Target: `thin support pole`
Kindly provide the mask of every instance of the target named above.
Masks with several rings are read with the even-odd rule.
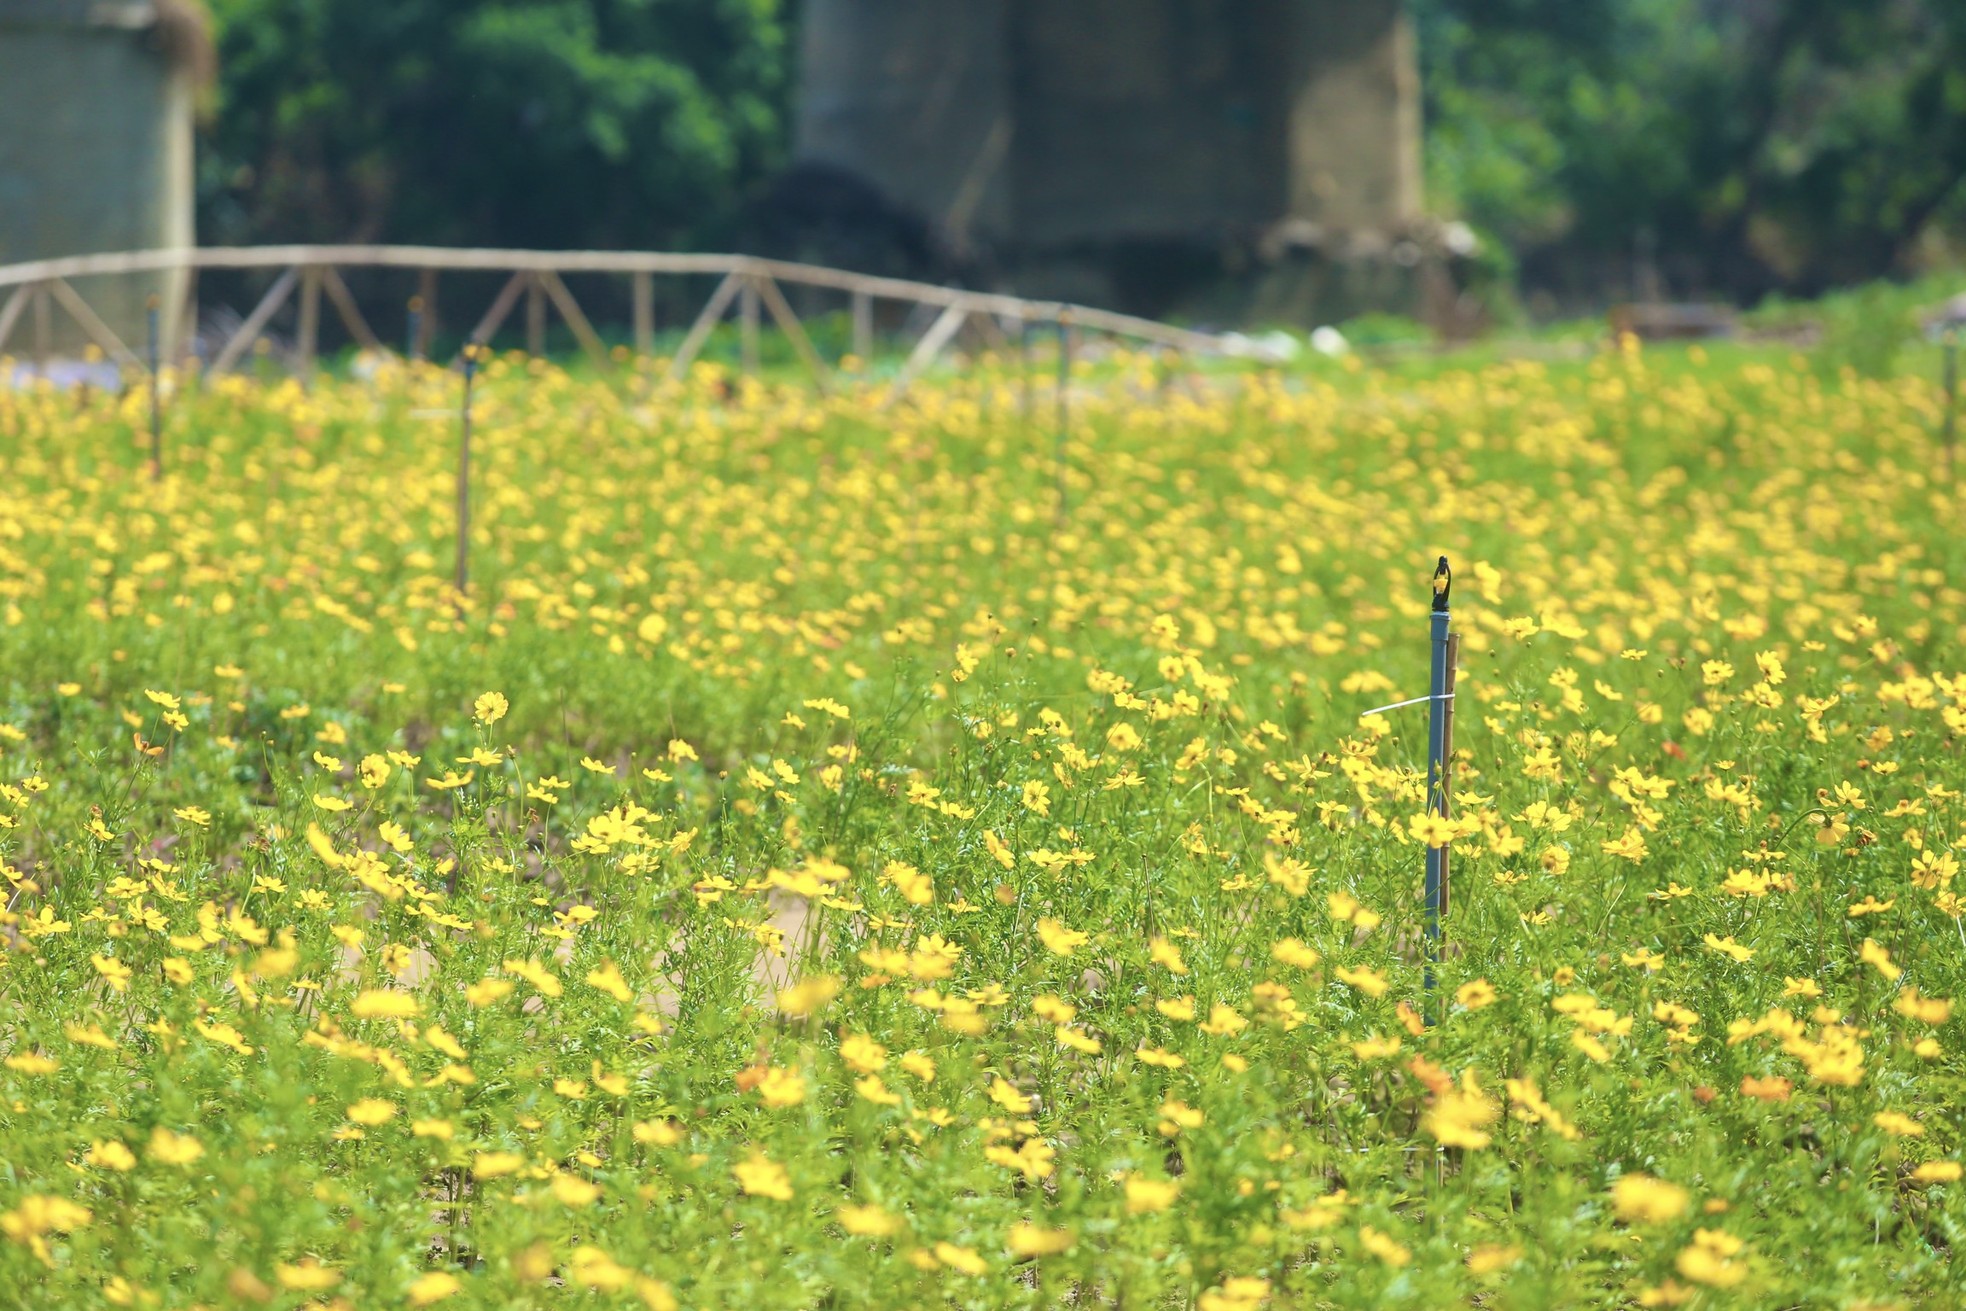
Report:
[[[424,303],[421,295],[414,295],[409,298],[407,305],[406,339],[406,358],[413,363],[420,362],[424,359],[423,346],[423,327]]]
[[[470,518],[470,464],[472,421],[472,390],[479,354],[485,348],[474,343],[465,348],[462,364],[463,379],[460,408],[460,435],[456,495],[456,556],[454,585],[460,607],[469,586]]]
[[[159,297],[153,293],[147,298],[146,309],[147,353],[150,433],[150,470],[153,481],[161,479],[162,468],[161,342]]]
[[[1427,811],[1445,821],[1451,815],[1449,779],[1453,672],[1453,654],[1457,644],[1450,632],[1451,569],[1447,557],[1440,556],[1434,576],[1431,612],[1431,665],[1429,689]],[[1426,856],[1425,887],[1425,934],[1427,941],[1426,989],[1431,993],[1440,953],[1443,921],[1447,913],[1449,897],[1447,844],[1429,841]]]
[[[653,274],[646,272],[631,273],[632,330],[635,355],[646,358],[654,353],[654,293]]]

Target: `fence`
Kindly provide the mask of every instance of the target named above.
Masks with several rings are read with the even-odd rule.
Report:
[[[146,364],[73,286],[71,279],[183,270],[193,277],[210,270],[279,270],[277,277],[214,355],[207,372],[222,373],[237,366],[289,301],[298,295],[295,354],[301,368],[312,368],[320,340],[321,302],[325,297],[353,341],[368,350],[385,350],[339,271],[350,268],[415,270],[426,293],[440,272],[504,273],[508,276],[468,337],[473,343],[487,343],[524,299],[529,343],[539,351],[550,305],[585,352],[600,363],[609,358],[605,345],[565,282],[565,274],[608,274],[629,279],[633,349],[646,356],[654,349],[654,279],[658,276],[712,275],[720,278],[671,360],[671,373],[680,377],[703,349],[717,325],[736,310],[746,369],[756,368],[761,318],[767,313],[821,386],[831,372],[784,293],[786,284],[840,293],[851,310],[853,351],[864,358],[872,351],[876,300],[897,301],[935,311],[935,317],[914,341],[897,380],[903,386],[942,355],[966,327],[1007,346],[1006,326],[1058,325],[1195,354],[1235,354],[1240,342],[1092,307],[1034,300],[740,255],[593,251],[543,251],[379,245],[297,245],[235,248],[194,248],[76,256],[0,266],[0,355],[30,313],[37,355],[44,355],[54,306],[58,306],[122,369],[142,373]]]

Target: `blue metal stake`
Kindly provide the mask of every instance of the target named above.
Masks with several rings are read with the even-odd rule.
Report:
[[[408,302],[407,323],[407,343],[406,358],[413,363],[422,360],[422,334],[423,302],[421,296],[412,296]]]
[[[1427,812],[1446,818],[1449,812],[1447,770],[1450,739],[1453,641],[1450,632],[1451,569],[1447,557],[1441,556],[1434,575],[1431,620],[1431,667],[1429,689],[1429,722],[1427,789]],[[1447,846],[1429,846],[1426,853],[1425,896],[1425,930],[1429,960],[1425,973],[1425,987],[1430,993],[1434,985],[1434,966],[1439,960],[1442,923],[1448,907]]]

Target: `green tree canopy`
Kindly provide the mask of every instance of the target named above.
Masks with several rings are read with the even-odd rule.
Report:
[[[1462,212],[1548,278],[1601,277],[1607,262],[1628,258],[1647,233],[1678,288],[1750,295],[1779,286],[1804,290],[1906,270],[1920,242],[1962,218],[1961,178],[1966,177],[1966,7],[1953,0],[1415,0],[1428,104],[1430,204]]]
[[[776,165],[782,146],[789,49],[780,0],[401,0],[370,5],[333,0],[212,0],[222,79],[201,166],[203,232],[207,241],[379,239],[467,244],[658,246],[703,239],[729,221],[746,187]]]

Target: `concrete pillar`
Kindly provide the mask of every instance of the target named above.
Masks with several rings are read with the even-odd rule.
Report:
[[[930,222],[955,247],[1002,238],[1009,227],[1008,162],[1013,132],[1006,53],[1005,0],[806,0],[802,21],[801,85],[795,152],[804,162],[837,166],[871,183],[892,200]]]
[[[1331,233],[1388,232],[1412,224],[1421,217],[1420,98],[1414,39],[1400,0],[1298,0],[1292,7],[1287,43],[1289,216],[1310,221]]]
[[[193,246],[193,73],[182,58],[169,54],[160,33],[158,7],[146,0],[94,4],[86,0],[21,0],[0,6],[0,214],[0,264],[57,256]],[[173,330],[180,323],[189,278],[179,274],[75,280],[74,285],[112,330],[141,356],[147,297],[160,296],[163,323]],[[59,354],[77,354],[88,340],[78,325],[58,314],[52,343]]]

